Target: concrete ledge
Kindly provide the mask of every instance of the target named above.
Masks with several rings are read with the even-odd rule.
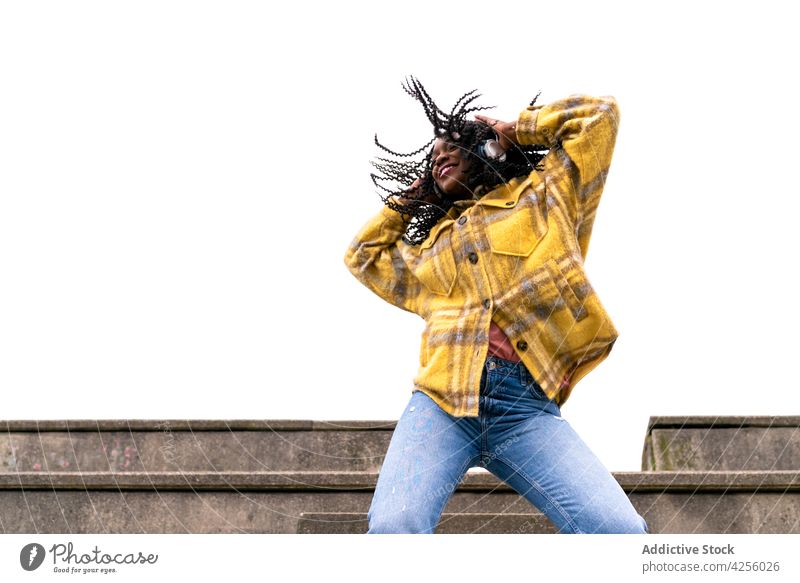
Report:
[[[365,520],[377,480],[378,472],[162,472],[154,473],[74,472],[0,474],[0,528],[6,533],[220,533],[352,532],[340,524],[329,524],[316,513],[341,512],[360,515]],[[800,533],[800,477],[797,472],[626,472],[613,474],[654,533]],[[446,506],[445,514],[471,515],[465,518],[455,518],[442,532],[521,532],[552,532],[547,520],[521,495],[488,472],[466,475]],[[506,519],[500,517],[509,514],[526,516]]]
[[[800,417],[652,417],[649,423],[642,455],[642,469],[660,471],[708,470],[725,471],[777,471],[800,470]]]
[[[377,472],[235,472],[34,472],[0,473],[0,489],[109,489],[248,490],[339,490],[374,489],[378,476]],[[626,492],[768,492],[800,492],[800,472],[614,472],[614,477]],[[466,474],[459,486],[458,490],[477,491],[514,490],[491,473]]]
[[[256,431],[336,431],[393,430],[397,421],[354,420],[330,421],[288,419],[284,420],[262,420],[250,419],[228,420],[208,419],[171,420],[153,419],[110,419],[102,420],[80,419],[60,420],[0,420],[0,431],[7,432],[80,431],[162,431],[166,428],[177,431],[235,431],[239,430]]]
[[[5,431],[0,433],[0,471],[111,471],[115,472],[158,471],[280,471],[303,470],[334,471],[377,471],[381,466],[396,423],[388,421],[214,420],[53,420],[49,421],[2,421]]]
[[[434,534],[555,534],[557,529],[541,514],[509,513],[500,514],[492,513],[443,513]],[[362,513],[309,512],[302,513],[298,522],[297,534],[362,534],[368,531],[368,521],[366,515]]]
[[[2,421],[0,437],[0,531],[10,533],[231,533],[366,532],[366,514],[396,421],[228,420],[79,420]],[[654,417],[650,420],[643,459],[654,471],[613,473],[653,533],[800,533],[800,417]],[[497,533],[554,532],[551,524],[521,495],[487,471],[467,473],[444,510],[437,532],[488,532]]]
[[[751,472],[727,471],[688,471],[676,472],[655,471],[651,472],[617,472],[612,474],[627,492],[702,492],[767,492],[800,492],[800,471]]]
[[[63,471],[157,472],[162,471],[379,471],[397,421],[231,420],[77,420],[0,420],[0,472]],[[800,470],[800,417],[651,417],[642,454],[642,468],[646,471],[781,471]]]
[[[719,428],[732,427],[800,427],[800,416],[651,416],[647,428],[648,432],[653,428],[704,428],[715,427]]]

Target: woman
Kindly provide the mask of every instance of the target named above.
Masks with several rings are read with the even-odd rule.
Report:
[[[395,159],[378,158],[373,181],[386,192],[383,209],[360,230],[344,255],[347,267],[361,282],[385,300],[424,319],[419,368],[409,402],[398,422],[381,469],[369,514],[369,533],[432,533],[449,498],[469,468],[480,465],[504,481],[542,511],[562,533],[645,533],[647,527],[613,477],[559,413],[576,383],[608,355],[618,334],[582,269],[595,214],[614,147],[619,112],[614,98],[576,95],[542,106],[532,104],[512,123],[475,114],[476,122],[465,119],[468,114],[488,108],[471,106],[478,95],[466,93],[447,114],[436,105],[419,82],[412,78],[403,88],[422,105],[434,129],[434,139],[414,153],[399,154],[375,142]],[[400,189],[384,186],[387,181],[401,184]]]

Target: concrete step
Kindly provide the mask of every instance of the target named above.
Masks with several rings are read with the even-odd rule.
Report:
[[[67,420],[23,421],[0,421],[0,471],[111,471],[115,472],[202,471],[289,471],[293,470],[342,471],[379,471],[397,421],[222,420]]]
[[[695,416],[691,417],[650,417],[642,457],[642,469],[657,471],[711,470],[720,471],[777,471],[800,470],[800,417],[795,416],[759,417],[724,417]]]
[[[541,514],[529,513],[485,513],[473,512],[458,513],[444,512],[435,531],[436,534],[464,534],[468,533],[485,534],[555,534],[557,529]],[[302,534],[359,534],[366,533],[368,529],[368,521],[366,513],[326,512],[303,512],[299,518],[297,533]]]
[[[224,533],[366,532],[364,526],[378,472],[39,472],[9,472],[0,474],[0,530],[9,533]],[[645,519],[654,533],[800,533],[800,471],[776,472],[621,472],[613,474]],[[527,532],[550,532],[551,527],[540,513],[516,492],[488,472],[469,472],[446,506],[443,516],[462,516],[441,524],[442,532],[474,532],[481,527],[488,532],[515,532],[524,525]],[[329,513],[348,513],[357,519],[328,521]]]
[[[114,471],[379,471],[396,421],[234,420],[54,420],[50,421],[0,421],[0,471]],[[647,432],[642,459],[642,470],[649,471],[715,470],[719,471],[800,470],[800,417],[651,417]]]

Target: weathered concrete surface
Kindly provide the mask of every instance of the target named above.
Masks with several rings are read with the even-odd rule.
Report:
[[[555,534],[557,529],[541,514],[529,513],[454,513],[448,512],[442,514],[435,530],[437,534]],[[318,513],[304,512],[298,522],[298,534],[363,534],[369,529],[366,514],[326,512]]]
[[[110,471],[118,472],[165,471],[240,471],[333,470],[378,471],[381,465],[396,423],[392,421],[353,421],[331,422],[295,420],[235,420],[229,421],[207,420],[71,420],[67,421],[0,421],[0,472],[33,471]]]
[[[701,470],[765,470],[800,470],[800,417],[652,417],[647,430],[642,459],[642,469],[664,471]]]
[[[219,420],[72,420],[64,421],[0,421],[0,531],[12,533],[222,533],[366,532],[366,517],[379,471],[395,425],[395,421]],[[654,533],[800,533],[800,504],[799,417],[653,417],[649,426],[642,466],[681,471],[618,472],[614,475]],[[553,532],[553,526],[519,494],[487,472],[468,473],[448,503],[436,532]]]
[[[289,471],[302,470],[339,471],[379,471],[395,425],[396,421],[229,420],[57,420],[53,421],[0,421],[0,472],[33,471]],[[652,417],[648,428],[642,459],[642,470],[800,470],[800,417]]]
[[[172,489],[185,490],[253,490],[320,491],[372,489],[377,480],[378,472],[279,472],[263,471],[255,472],[30,472],[0,473],[0,491],[9,490],[65,489],[158,490]],[[800,490],[800,471],[754,472],[691,471],[687,472],[614,472],[614,477],[626,491],[635,493],[650,492],[682,492],[695,493],[700,491],[745,492],[783,492]],[[492,491],[497,488],[512,490],[488,471],[466,473],[458,489],[466,491]]]
[[[3,475],[0,484],[0,527],[7,533],[185,533],[253,532],[264,533],[328,532],[365,532],[364,524],[378,474],[374,472],[93,473],[78,474],[71,472],[46,474],[35,472]],[[614,474],[654,533],[664,532],[723,533],[741,532],[764,533],[800,533],[800,472],[626,472]],[[531,532],[552,532],[552,526],[521,495],[486,472],[467,474],[442,514],[449,519],[440,532]],[[345,524],[327,522],[329,513],[347,513],[362,517]],[[488,515],[525,515],[492,520]]]

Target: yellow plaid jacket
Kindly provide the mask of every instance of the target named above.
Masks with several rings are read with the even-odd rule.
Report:
[[[415,247],[403,242],[404,225],[401,215],[385,206],[362,227],[347,249],[344,259],[353,276],[387,302],[423,317],[426,324],[421,338],[420,365],[412,391],[421,390],[453,416],[478,416],[481,373],[487,353],[490,321],[494,320],[508,336],[525,366],[550,398],[562,405],[578,381],[608,356],[619,334],[586,276],[584,265],[595,215],[611,161],[620,115],[615,98],[574,95],[548,104],[530,107],[520,113],[517,125],[517,139],[520,144],[543,144],[551,148],[543,161],[543,170],[512,180],[471,200],[458,201],[432,229],[426,241]]]

